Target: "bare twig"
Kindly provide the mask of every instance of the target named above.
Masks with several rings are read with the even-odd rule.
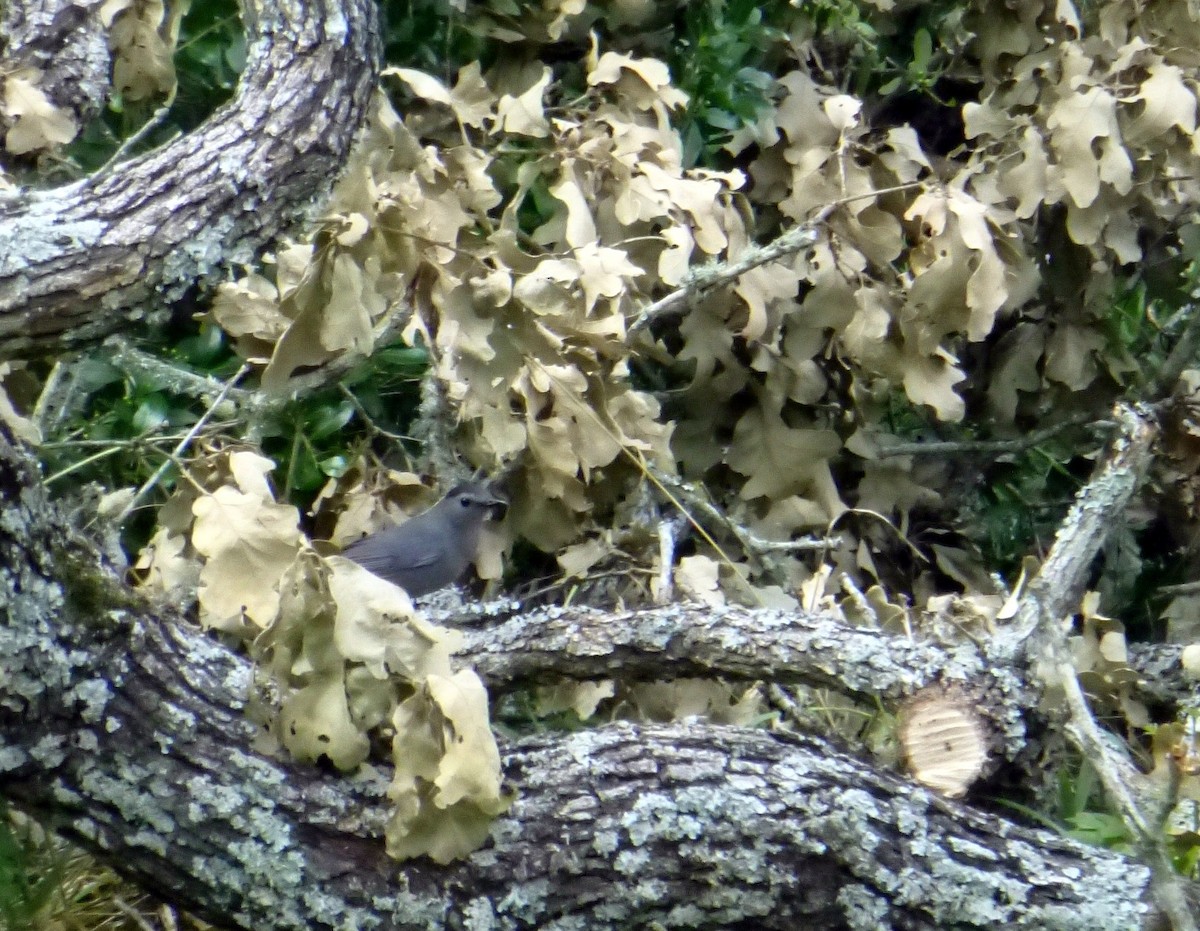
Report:
[[[135,924],[140,931],[157,931],[138,911],[128,904],[120,896],[114,896],[111,900],[114,906],[131,921]]]
[[[243,364],[220,391],[209,407],[174,449],[168,458],[138,490],[130,501],[115,518],[115,523],[119,525],[123,523],[151,490],[155,487],[172,464],[178,462],[179,458],[212,417],[227,395],[245,375],[249,370],[249,364]]]
[[[711,501],[708,496],[691,484],[651,466],[649,467],[658,483],[670,489],[691,508],[730,534],[748,555],[757,556],[772,552],[804,552],[835,548],[841,544],[841,538],[835,536],[786,541],[775,541],[765,540],[735,522]]]
[[[844,204],[923,186],[924,182],[915,182],[847,197],[830,203],[801,225],[788,230],[766,245],[749,248],[736,259],[728,262],[714,262],[691,269],[680,288],[645,307],[628,326],[631,335],[646,326],[658,317],[673,311],[711,289],[730,282],[753,269],[797,252],[815,242],[817,238],[817,228]]]
[[[1200,592],[1200,581],[1193,581],[1191,582],[1160,586],[1157,591],[1161,595],[1181,595],[1194,594]]]
[[[871,627],[882,629],[882,625],[874,607],[856,584],[848,573],[843,573],[840,577],[841,587],[848,597],[850,601],[863,617],[869,621]]]
[[[128,447],[124,444],[107,443],[99,451],[74,462],[60,470],[48,476],[44,479],[46,485],[52,484],[68,475],[93,463],[107,458],[120,452]]]
[[[114,154],[93,174],[93,179],[109,173],[118,163],[122,161],[133,148],[140,143],[158,126],[164,121],[170,111],[170,106],[163,106],[158,108],[142,126],[130,136],[124,140]]]
[[[134,377],[141,377],[151,381],[174,394],[196,398],[207,402],[224,392],[224,397],[242,406],[255,400],[256,391],[233,388],[220,379],[168,361],[158,356],[136,348],[120,337],[112,337],[104,343],[105,359],[120,370]]]
[[[456,423],[456,411],[447,393],[435,365],[426,372],[421,382],[418,416],[412,427],[422,448],[422,459],[427,468],[445,482],[451,483],[467,478],[463,473],[463,465],[457,453],[453,439],[453,434]]]
[[[751,532],[743,530],[745,538],[752,552],[758,553],[783,552],[805,552],[822,551],[839,547],[843,543],[843,538],[839,536],[813,537],[796,540],[780,541],[765,540]]]
[[[1096,428],[1111,429],[1115,424],[1109,420],[1094,420],[1092,414],[1081,412],[1053,425],[1010,440],[970,441],[946,441],[881,443],[877,453],[878,458],[905,456],[938,455],[965,453],[988,453],[993,454],[1016,453],[1036,446],[1059,433],[1076,426],[1087,424]]]
[[[823,210],[822,215],[806,224],[792,228],[766,246],[749,249],[735,261],[728,263],[712,263],[694,268],[689,272],[680,288],[647,306],[629,326],[629,333],[632,334],[651,323],[656,318],[672,311],[711,288],[724,284],[755,268],[793,253],[814,243],[817,237],[815,227],[829,215]]]
[[[394,433],[381,428],[369,414],[353,391],[343,383],[338,386],[342,393],[351,403],[368,428],[377,435],[398,443],[413,442],[415,438]]]
[[[655,600],[659,603],[669,603],[673,598],[673,571],[675,556],[677,532],[680,528],[672,520],[661,520],[658,526],[659,554],[659,572],[657,590]]]

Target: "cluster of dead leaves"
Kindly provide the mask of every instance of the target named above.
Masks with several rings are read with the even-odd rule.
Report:
[[[726,490],[718,504],[742,527],[769,543],[831,528],[853,507],[903,529],[914,509],[939,503],[949,464],[879,455],[887,397],[898,395],[947,424],[967,417],[968,384],[1001,431],[1041,397],[1077,404],[1106,377],[1118,383],[1126,363],[1106,342],[1101,319],[1121,265],[1146,258],[1144,230],[1176,229],[1184,206],[1200,198],[1200,147],[1195,144],[1196,92],[1186,36],[1200,40],[1200,17],[1191,5],[1113,2],[1082,16],[1070,2],[977,0],[967,16],[982,95],[964,108],[968,146],[955,160],[933,158],[913,128],[870,126],[861,100],[818,81],[798,47],[794,68],[777,79],[774,107],[737,137],[745,171],[685,168],[674,118],[686,101],[661,61],[592,47],[583,64],[586,87],[567,96],[552,67],[535,60],[466,66],[449,82],[409,68],[390,71],[406,101],[403,119],[381,94],[364,138],[314,235],[280,246],[268,265],[222,288],[211,313],[247,358],[261,362],[267,390],[284,392],[295,372],[347,356],[366,356],[402,314],[404,337],[428,345],[459,449],[476,467],[514,474],[509,532],[564,556],[564,571],[581,571],[612,551],[612,530],[592,523],[597,500],[634,522],[637,508],[622,509],[644,467],[681,473]],[[379,661],[337,640],[337,596],[308,558],[261,608],[277,674],[297,688],[289,720],[390,720],[437,732],[432,719],[453,720],[443,692],[427,684],[401,702],[373,677]],[[783,586],[758,585],[758,598],[773,603],[836,604],[864,622],[909,625],[912,609],[884,593],[866,540],[845,529],[822,566],[796,556],[783,559]],[[832,206],[813,246],[694,296],[677,319],[631,333],[631,323],[648,303],[682,285],[696,265],[731,260],[753,246],[765,217],[786,229]],[[702,601],[741,597],[756,568],[703,548],[680,565],[680,588]],[[521,26],[488,21],[533,42],[557,39],[583,14],[583,4],[559,2]],[[985,627],[998,616],[995,593],[981,588],[951,609],[937,592],[922,606],[943,619],[964,610]],[[399,798],[413,825],[444,802],[431,768],[402,769],[424,791]],[[1043,261],[1052,232],[1089,263],[1082,282]],[[958,570],[969,554],[945,551],[937,556],[950,577],[970,581],[983,566]],[[669,389],[652,394],[635,377],[639,365],[668,374]],[[219,572],[221,553],[191,530],[206,572]],[[989,369],[968,369],[971,346],[995,341]],[[277,618],[293,602],[317,619],[295,629]],[[624,556],[652,563],[659,553],[648,533],[644,550]],[[348,730],[344,760],[364,752]]]
[[[350,770],[367,760],[371,735],[391,731],[395,769],[389,795],[396,807],[387,829],[388,850],[398,858],[427,855],[442,863],[466,854],[484,841],[491,818],[508,807],[500,785],[499,754],[490,729],[487,695],[474,671],[452,669],[450,659],[462,635],[423,622],[402,590],[339,556],[321,557],[300,531],[297,509],[275,501],[267,478],[275,463],[250,451],[237,451],[211,458],[208,470],[195,476],[202,485],[179,491],[162,510],[159,529],[137,564],[148,585],[166,593],[196,590],[201,625],[242,639],[281,701],[266,717],[271,737],[296,758],[311,761],[324,757],[341,769]]]
[[[367,354],[394,314],[413,312],[403,333],[428,345],[457,426],[457,443],[474,465],[493,471],[518,466],[510,530],[548,551],[559,551],[588,529],[595,500],[624,496],[642,462],[735,489],[722,504],[736,521],[769,542],[829,528],[855,503],[904,526],[913,507],[936,505],[948,474],[944,464],[879,459],[881,397],[896,392],[944,422],[964,419],[968,375],[1001,429],[1042,392],[1078,396],[1126,363],[1109,352],[1099,319],[1116,267],[1142,256],[1133,230],[1171,221],[1195,194],[1195,96],[1171,38],[1198,28],[1185,7],[1136,18],[1125,3],[1110,4],[1085,28],[1074,6],[981,2],[968,15],[985,93],[964,109],[970,147],[958,161],[932,160],[912,128],[869,126],[859,99],[818,82],[801,62],[776,82],[776,106],[738,136],[737,147],[757,146],[745,173],[683,168],[673,117],[686,102],[660,61],[593,48],[584,65],[586,91],[565,101],[552,68],[537,61],[466,67],[449,83],[411,69],[393,69],[408,101],[403,119],[380,97],[369,130],[316,235],[278,250],[273,275],[251,274],[223,289],[212,312],[249,357],[265,360],[265,384],[282,391],[295,371],[347,353]],[[800,224],[835,203],[812,248],[753,270],[693,300],[675,326],[629,336],[629,324],[650,301],[681,285],[695,265],[736,257],[751,247],[754,215]],[[1095,271],[1061,309],[1052,306],[1055,273],[1038,260],[1040,222],[1060,206],[1074,246],[1091,251]],[[580,26],[581,5],[562,3],[530,22],[524,41],[548,41]],[[963,350],[993,337],[1000,320],[1007,322],[990,371],[967,371]],[[668,370],[677,381],[665,395],[638,390],[630,374],[635,362]],[[842,569],[872,576],[871,556],[851,536],[834,559]],[[793,560],[786,581],[795,590],[812,575],[804,560]],[[846,386],[831,384],[831,367],[845,372]],[[848,401],[855,407],[833,417],[829,406]],[[834,478],[834,462],[857,462]]]
[[[630,474],[630,460],[644,458],[672,470],[671,431],[655,398],[631,385],[626,333],[643,281],[680,282],[690,262],[726,250],[731,226],[744,244],[743,216],[732,201],[741,176],[684,170],[668,110],[682,102],[663,65],[608,53],[593,56],[589,110],[571,117],[545,115],[550,69],[538,64],[483,75],[476,64],[463,69],[452,88],[410,69],[392,72],[422,101],[403,123],[382,97],[377,100],[364,144],[334,196],[332,216],[315,239],[277,252],[274,281],[255,273],[221,290],[212,314],[250,357],[269,358],[263,378],[269,388],[284,388],[294,370],[349,352],[367,354],[391,314],[414,307],[404,333],[427,344],[458,424],[458,440],[473,462],[493,472],[518,459],[521,465],[510,527],[547,551],[573,540],[591,506],[589,486]],[[530,157],[507,165],[488,150],[503,138],[531,146]],[[547,220],[529,235],[521,229],[519,214],[536,198]]]
[[[972,155],[956,176],[1014,241],[1024,238],[1023,252],[1034,254],[1028,231],[1058,206],[1066,216],[1062,224],[1069,241],[1088,254],[1086,267],[1064,263],[1045,268],[1039,285],[1062,302],[1055,314],[1031,313],[1005,338],[989,393],[996,414],[1011,420],[1021,392],[1086,391],[1108,372],[1119,382],[1127,361],[1108,348],[1097,323],[1113,293],[1121,267],[1148,259],[1144,246],[1179,231],[1181,219],[1200,196],[1196,144],[1197,97],[1193,43],[1200,39],[1200,18],[1191,4],[1155,4],[1147,8],[1120,0],[1095,9],[1095,19],[1084,26],[1072,4],[1058,4],[1056,19],[1036,12],[1028,2],[991,19],[978,36],[987,84],[979,102],[964,105],[967,135],[972,142]],[[1021,57],[999,69],[998,60],[1015,54]],[[998,4],[986,4],[981,19]]]

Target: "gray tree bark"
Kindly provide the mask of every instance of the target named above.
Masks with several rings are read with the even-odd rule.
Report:
[[[42,72],[39,87],[55,105],[69,111],[79,126],[100,112],[109,84],[110,54],[99,16],[102,0],[29,0],[23,3],[13,2],[5,4],[3,20],[0,24],[0,38],[3,42],[3,66],[6,74],[24,68],[35,68]],[[8,130],[8,118],[0,114],[0,129]]]
[[[377,80],[381,51],[375,0],[249,0],[242,9],[249,55],[236,95],[197,130],[147,154],[57,190],[0,195],[0,357],[11,357],[97,338],[140,321],[180,297],[195,284],[213,281],[229,266],[248,262],[281,231],[318,205],[342,167]]]
[[[692,724],[612,727],[524,738],[504,747],[506,774],[520,794],[483,849],[452,867],[389,861],[381,837],[387,811],[383,766],[346,778],[263,756],[242,710],[251,677],[247,663],[190,626],[179,610],[145,603],[47,500],[34,467],[6,435],[0,440],[0,791],[84,843],[139,883],[220,924],[246,928],[613,928],[645,926],[719,928],[1138,928],[1156,921],[1147,868],[1116,854],[1084,847],[936,796],[813,737]],[[236,98],[193,135],[65,188],[0,198],[0,358],[93,339],[129,325],[252,254],[313,204],[341,168],[379,69],[379,37],[373,0],[258,0],[244,12],[251,56]],[[556,676],[725,674],[835,684],[854,693],[894,697],[947,678],[976,682],[1016,747],[1031,693],[1017,674],[992,667],[965,648],[961,655],[840,627],[825,620],[714,614],[704,623],[676,614],[611,616],[602,624],[548,614],[541,641],[515,621],[472,641],[470,657],[498,691]]]
[[[504,748],[506,775],[520,794],[514,807],[495,823],[488,846],[451,867],[388,861],[380,838],[387,809],[383,766],[345,778],[264,756],[253,750],[254,729],[241,712],[251,679],[247,662],[192,628],[174,610],[143,603],[51,506],[24,456],[6,439],[0,443],[0,669],[0,791],[92,848],[141,884],[218,923],[245,928],[616,928],[645,926],[719,928],[996,928],[1128,929],[1152,925],[1148,869],[1112,852],[1088,848],[937,797],[900,777],[879,771],[819,738],[696,724],[610,727],[525,738]]]

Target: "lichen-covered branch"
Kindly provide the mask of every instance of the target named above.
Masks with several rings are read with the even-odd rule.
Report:
[[[282,229],[312,208],[341,170],[375,84],[380,58],[377,5],[371,0],[249,1],[244,13],[249,57],[235,98],[192,133],[110,170],[53,191],[12,194],[0,200],[0,357],[87,340],[122,328],[234,263],[247,262]]]
[[[1131,497],[1143,478],[1151,458],[1151,445],[1157,433],[1148,412],[1140,412],[1122,404],[1115,412],[1118,430],[1108,454],[1092,478],[1077,496],[1074,504],[1059,527],[1055,541],[1039,571],[1020,600],[1012,628],[994,640],[993,656],[1008,659],[1023,651],[1029,639],[1038,631],[1052,643],[1062,639],[1060,621],[1077,611],[1095,558],[1103,546],[1111,529],[1117,525]]]
[[[452,867],[388,862],[381,841],[386,779],[372,770],[346,779],[259,756],[250,749],[252,731],[233,698],[250,684],[245,663],[195,633],[129,617],[112,631],[127,648],[82,663],[77,640],[62,711],[35,729],[6,712],[2,720],[5,793],[98,848],[138,881],[211,919],[245,928],[445,928],[461,926],[468,915],[495,928],[561,927],[624,928],[657,921],[668,927],[726,928],[748,920],[763,928],[842,928],[870,917],[873,926],[1128,929],[1147,924],[1146,870],[1114,854],[1081,847],[945,801],[895,776],[879,772],[819,739],[700,725],[610,728],[525,739],[506,748],[506,773],[520,794],[512,810],[494,824],[490,846]],[[103,680],[101,662],[128,655],[115,682]]]
[[[221,924],[250,928],[495,928],[676,926],[726,928],[752,921],[755,927],[998,927],[1118,929],[1149,927],[1148,871],[1118,855],[1077,845],[938,798],[901,777],[880,772],[818,738],[703,725],[619,726],[526,738],[505,748],[505,773],[519,794],[513,809],[495,823],[488,846],[445,869],[424,861],[394,864],[382,852],[385,776],[372,766],[350,778],[264,756],[253,748],[254,729],[241,710],[251,679],[247,663],[164,609],[141,603],[64,525],[17,451],[5,440],[0,449],[0,791],[86,843],[146,886]]]
[[[997,742],[1010,760],[1024,749],[1028,739],[1026,715],[1035,709],[1039,692],[1012,669],[992,665],[974,644],[941,645],[927,640],[910,639],[869,627],[853,627],[835,616],[730,606],[714,607],[692,604],[676,604],[628,611],[606,611],[585,607],[553,607],[499,617],[466,630],[462,658],[476,669],[494,691],[551,684],[563,678],[582,680],[616,677],[631,681],[710,676],[827,688],[870,702],[881,699],[891,706],[934,684],[967,683],[979,708],[991,724]]]
[[[68,111],[78,128],[99,113],[109,86],[110,53],[99,13],[103,0],[11,0],[4,4],[3,19],[0,23],[1,71],[6,75],[36,73],[36,87],[56,106]],[[0,111],[0,130],[8,131],[12,121]]]
[[[1119,430],[1096,474],[1080,492],[1064,521],[1041,569],[1019,601],[1013,629],[994,641],[996,657],[1013,657],[1028,641],[1030,665],[1035,665],[1049,690],[1063,697],[1066,732],[1098,774],[1110,803],[1121,817],[1146,861],[1152,865],[1155,894],[1174,931],[1194,931],[1196,923],[1158,827],[1142,809],[1124,775],[1133,769],[1127,753],[1105,741],[1083,695],[1062,621],[1076,612],[1093,561],[1144,476],[1151,459],[1151,446],[1158,433],[1150,413],[1119,403],[1114,413]]]

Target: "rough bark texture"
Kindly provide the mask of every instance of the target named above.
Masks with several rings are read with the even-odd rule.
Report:
[[[938,683],[968,684],[974,702],[992,730],[989,737],[1010,761],[1028,748],[1028,715],[1035,714],[1040,692],[1013,668],[994,665],[983,651],[969,641],[945,646],[893,635],[875,628],[852,628],[830,616],[757,609],[676,604],[632,611],[610,612],[584,607],[554,608],[505,614],[502,608],[467,631],[462,656],[492,688],[552,684],[557,676],[582,680],[617,677],[635,680],[711,676],[833,689],[870,704],[881,698],[893,711],[901,700]],[[433,618],[453,625],[453,617]]]
[[[1175,709],[1200,707],[1200,679],[1185,669],[1182,662],[1182,657],[1185,646],[1178,644],[1130,644],[1128,662],[1138,675],[1137,683],[1139,692],[1151,702]]]
[[[240,705],[251,680],[246,662],[162,610],[112,595],[123,591],[117,578],[71,536],[17,452],[6,441],[0,449],[0,669],[0,792],[41,813],[149,887],[211,918],[245,928],[612,928],[642,926],[733,928],[1148,928],[1148,870],[1115,854],[1073,844],[939,798],[813,738],[703,725],[615,726],[568,735],[540,735],[505,748],[505,767],[520,799],[494,826],[490,845],[454,867],[392,863],[382,852],[385,774],[371,768],[350,779],[260,756]]]
[[[376,81],[381,51],[375,0],[255,0],[243,9],[249,56],[236,96],[198,130],[112,170],[52,191],[10,195],[0,201],[0,356],[14,356],[38,348],[91,339],[126,326],[232,264],[249,261],[258,249],[317,202],[341,169]]]
[[[815,738],[701,725],[611,727],[526,738],[504,748],[506,773],[520,795],[483,850],[452,867],[392,863],[383,852],[387,774],[370,766],[351,779],[259,754],[241,704],[251,681],[246,662],[188,626],[177,610],[141,603],[49,504],[35,472],[5,437],[0,440],[0,791],[82,841],[143,885],[221,924],[250,928],[613,928],[645,926],[731,928],[1139,928],[1155,922],[1149,871],[1127,858],[1064,841],[935,796]],[[250,57],[237,97],[194,135],[58,191],[14,195],[0,201],[0,357],[97,337],[127,325],[226,265],[247,259],[327,188],[343,162],[377,73],[379,41],[374,0],[259,0],[244,12]],[[826,618],[731,610],[704,614],[672,608],[614,615],[555,611],[501,619],[472,638],[467,656],[498,690],[558,677],[724,675],[835,686],[855,694],[896,699],[940,681],[971,683],[1010,756],[1023,751],[1035,691],[1018,670],[965,646],[952,650],[843,627]],[[1095,538],[1068,564],[1072,579],[1085,572]],[[1076,582],[1063,588],[1073,609]]]
[[[99,112],[108,89],[110,57],[106,36],[98,18],[102,0],[28,0],[5,4],[3,21],[0,25],[0,38],[3,42],[3,72],[10,73],[25,68],[35,68],[42,72],[38,86],[56,106],[67,109],[80,127]],[[8,129],[10,120],[0,113],[0,132]]]

